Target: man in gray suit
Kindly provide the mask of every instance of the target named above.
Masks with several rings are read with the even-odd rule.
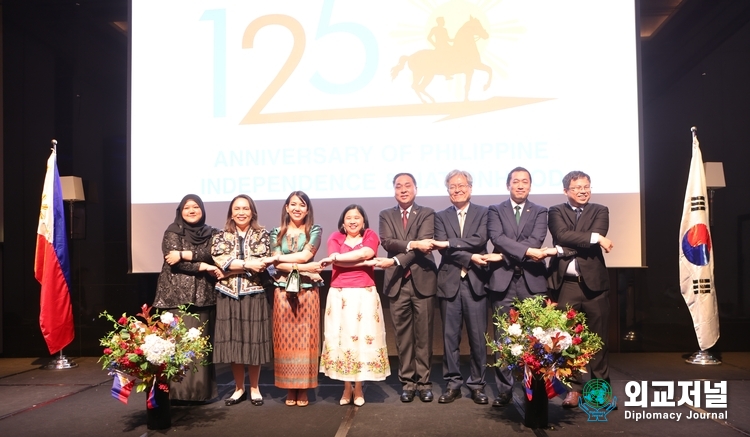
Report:
[[[511,198],[499,204],[490,206],[488,213],[488,236],[494,247],[493,252],[502,254],[502,261],[491,264],[488,286],[490,303],[494,312],[508,313],[513,303],[514,298],[524,299],[547,291],[546,266],[542,261],[548,254],[541,247],[547,235],[547,209],[528,201],[532,180],[529,171],[519,166],[509,172],[506,184]],[[502,407],[508,404],[512,398],[513,376],[507,367],[495,367],[495,377],[499,395],[492,403],[492,407]],[[501,334],[496,332],[496,339]]]
[[[466,171],[452,170],[444,179],[452,206],[435,214],[435,234],[433,246],[439,250],[442,256],[438,273],[438,288],[437,293],[442,318],[444,350],[443,361],[443,377],[447,384],[445,392],[438,399],[438,403],[450,403],[462,396],[461,389],[463,378],[460,371],[460,345],[462,326],[466,323],[471,356],[470,375],[466,383],[471,392],[472,399],[478,404],[488,404],[488,398],[484,392],[487,357],[487,351],[485,335],[488,323],[487,297],[485,287],[487,262],[481,256],[487,253],[487,208],[470,202],[473,182],[472,176]]]
[[[376,259],[376,266],[385,269],[384,292],[389,299],[390,312],[395,329],[395,336],[399,359],[398,375],[404,389],[399,400],[411,403],[417,391],[422,402],[431,402],[433,397],[430,375],[430,367],[432,355],[432,330],[437,276],[436,267],[432,253],[432,239],[434,235],[434,210],[414,203],[417,192],[417,186],[414,176],[408,173],[399,173],[394,177],[393,184],[397,206],[380,211],[379,220],[379,234],[382,246],[387,252],[388,257]]]

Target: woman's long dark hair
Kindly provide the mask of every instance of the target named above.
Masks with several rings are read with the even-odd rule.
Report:
[[[286,209],[293,197],[297,197],[307,206],[307,214],[304,220],[304,230],[306,237],[306,242],[310,243],[310,235],[311,229],[314,224],[313,206],[307,194],[302,191],[293,191],[287,198],[282,208],[281,215],[281,223],[277,239],[279,243],[286,234],[291,218]]]

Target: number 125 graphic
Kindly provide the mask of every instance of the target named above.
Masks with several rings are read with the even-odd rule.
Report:
[[[315,38],[317,40],[334,33],[346,33],[354,36],[362,42],[365,53],[365,63],[359,76],[346,83],[333,83],[325,79],[316,71],[310,79],[310,83],[320,91],[331,94],[346,94],[355,92],[366,86],[375,76],[379,56],[377,42],[374,34],[363,25],[351,22],[331,23],[330,21],[335,0],[324,0]],[[301,23],[289,15],[273,14],[259,17],[251,22],[245,29],[242,42],[242,49],[253,48],[255,35],[261,28],[272,25],[279,25],[289,30],[293,38],[293,46],[288,58],[275,77],[245,115],[243,122],[258,115],[280,89],[298,65],[303,55],[306,44],[306,36]],[[214,117],[226,117],[227,42],[226,9],[212,9],[204,12],[200,20],[213,22],[213,67]]]

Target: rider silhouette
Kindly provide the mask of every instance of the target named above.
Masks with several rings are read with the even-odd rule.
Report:
[[[427,39],[434,47],[440,59],[448,59],[450,49],[452,47],[450,43],[454,41],[449,36],[447,29],[445,27],[445,22],[444,17],[436,17],[437,26],[433,27],[428,35]],[[444,75],[446,80],[450,80],[454,77],[451,75]]]

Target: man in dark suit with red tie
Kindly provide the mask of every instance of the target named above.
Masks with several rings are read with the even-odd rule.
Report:
[[[592,378],[603,379],[609,382],[607,350],[606,344],[608,331],[609,306],[608,291],[610,286],[608,273],[602,253],[612,251],[613,243],[606,236],[609,225],[609,212],[606,206],[590,203],[591,191],[589,175],[580,171],[574,171],[567,174],[563,179],[564,192],[568,199],[567,203],[553,206],[549,209],[549,229],[553,239],[556,255],[550,262],[549,286],[559,309],[564,310],[568,304],[574,309],[585,313],[588,327],[602,338],[605,343],[603,349],[594,356],[590,364]],[[570,408],[577,407],[583,384],[579,379],[571,382],[573,389],[563,401],[563,407]]]
[[[510,198],[502,203],[490,206],[488,214],[488,236],[494,247],[493,252],[502,254],[502,261],[490,263],[490,276],[488,284],[490,302],[494,313],[508,313],[515,298],[523,299],[547,292],[546,267],[542,260],[547,256],[541,247],[547,235],[547,209],[528,200],[532,179],[529,171],[522,167],[517,167],[509,172],[506,183]],[[507,367],[495,367],[495,377],[498,393],[492,404],[493,407],[502,407],[510,403],[512,396],[512,388],[515,381],[511,372]],[[501,334],[496,332],[496,339]]]
[[[460,371],[460,345],[462,326],[466,324],[471,356],[470,375],[466,383],[476,404],[488,404],[488,398],[484,392],[487,360],[487,349],[485,335],[488,323],[487,295],[484,288],[486,277],[486,262],[481,257],[486,253],[487,239],[487,208],[470,202],[473,180],[469,172],[453,170],[444,178],[452,206],[435,214],[435,234],[433,246],[439,250],[442,256],[438,273],[438,289],[437,294],[442,318],[444,350],[443,361],[443,377],[446,382],[446,391],[438,399],[438,403],[449,403],[462,396],[461,387],[464,381]]]
[[[417,186],[414,176],[408,173],[399,173],[394,177],[393,184],[397,206],[379,212],[379,234],[382,246],[387,252],[388,258],[377,258],[377,266],[385,269],[383,293],[389,298],[390,312],[395,329],[395,336],[399,359],[398,375],[403,388],[400,401],[411,402],[417,392],[422,402],[431,402],[433,398],[430,371],[432,352],[432,329],[436,291],[437,271],[433,255],[432,239],[434,235],[434,210],[414,203],[417,192]]]

